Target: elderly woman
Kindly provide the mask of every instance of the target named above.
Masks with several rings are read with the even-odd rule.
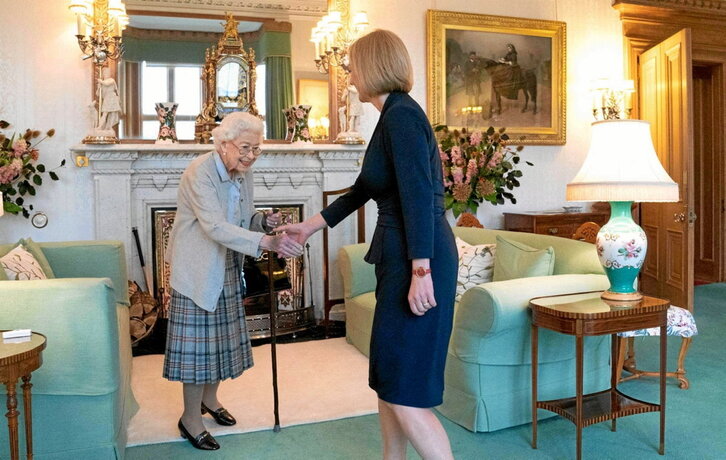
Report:
[[[365,261],[375,265],[376,285],[376,303],[370,346],[369,385],[377,392],[380,423],[383,437],[384,459],[405,459],[409,440],[423,459],[453,459],[447,433],[430,408],[442,403],[445,361],[452,324],[457,271],[457,252],[452,231],[444,215],[444,185],[437,141],[424,111],[409,95],[413,82],[410,57],[401,39],[390,31],[377,30],[354,41],[349,50],[351,83],[357,88],[362,102],[369,102],[380,111],[380,118],[371,138],[359,176],[350,191],[321,212],[299,224],[278,227],[303,242],[314,232],[326,226],[334,226],[370,199],[375,200],[378,207],[378,221]]]
[[[260,154],[263,124],[259,118],[247,113],[236,112],[227,115],[213,133],[215,150],[196,158],[183,173],[178,191],[176,216],[167,251],[171,271],[170,284],[172,288],[164,367],[164,378],[183,383],[184,411],[178,423],[180,433],[198,449],[217,450],[220,444],[203,428],[202,413],[209,413],[219,425],[232,425],[237,422],[216,398],[219,381],[237,377],[253,365],[250,342],[246,327],[243,299],[245,286],[242,274],[243,255],[258,257],[263,250],[271,250],[286,258],[302,254],[302,246],[285,235],[267,235],[280,221],[280,213],[256,213],[253,204],[253,178],[251,168]]]

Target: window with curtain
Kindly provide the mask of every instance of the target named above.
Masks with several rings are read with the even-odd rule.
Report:
[[[179,104],[176,113],[176,130],[178,139],[193,139],[195,119],[201,110],[202,98],[201,80],[200,80],[202,65],[188,64],[173,65],[143,62],[141,68],[141,119],[142,127],[141,134],[143,139],[156,139],[159,127],[155,106],[156,102],[175,102]]]

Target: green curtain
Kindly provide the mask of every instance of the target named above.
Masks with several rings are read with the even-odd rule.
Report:
[[[265,31],[261,36],[255,47],[258,62],[264,62],[266,66],[266,75],[265,84],[267,139],[284,139],[286,135],[286,122],[282,110],[294,104],[294,98],[292,78],[291,53],[291,47],[290,32]]]
[[[266,103],[267,139],[284,139],[286,136],[286,122],[282,110],[293,105],[293,91],[291,61],[290,56],[267,56],[265,60],[266,66]]]
[[[204,64],[205,52],[207,48],[212,46],[213,43],[196,41],[157,40],[145,39],[139,39],[132,37],[124,37],[124,54],[123,59],[127,61],[137,62],[146,61],[154,63],[175,64]]]

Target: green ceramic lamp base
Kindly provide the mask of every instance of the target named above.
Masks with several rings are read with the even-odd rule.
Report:
[[[610,202],[611,208],[611,219],[598,231],[596,245],[600,261],[611,284],[609,289],[603,293],[602,298],[607,300],[620,301],[634,301],[642,299],[642,295],[635,288],[635,281],[643,264],[647,249],[647,240],[644,231],[633,221],[630,209],[632,202]]]

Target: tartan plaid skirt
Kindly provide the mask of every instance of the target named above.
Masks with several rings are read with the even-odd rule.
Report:
[[[237,377],[254,365],[249,336],[246,328],[245,313],[243,304],[244,288],[241,266],[233,251],[227,250],[224,285],[215,312],[208,312],[196,305],[192,300],[172,289],[170,306],[163,375],[167,380],[195,384],[215,383],[225,379]]]

